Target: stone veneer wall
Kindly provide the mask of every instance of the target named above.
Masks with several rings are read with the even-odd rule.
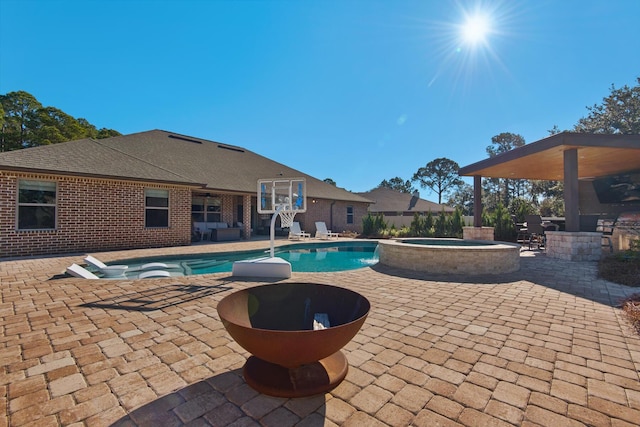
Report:
[[[468,240],[475,240],[494,241],[494,227],[463,227],[463,239]]]
[[[598,232],[575,232],[553,231],[546,231],[546,252],[547,256],[554,258],[573,261],[597,261],[601,258],[602,250],[602,234]]]
[[[186,245],[191,244],[191,189],[186,187],[127,181],[123,181],[64,176],[0,172],[0,257],[26,256],[107,250],[159,247]],[[56,228],[52,230],[17,230],[16,215],[18,191],[17,187],[19,178],[38,180],[48,180],[57,182],[57,199]],[[169,191],[169,228],[145,228],[145,201],[144,192],[146,188],[165,189]]]
[[[426,245],[405,243],[395,240],[380,240],[378,248],[380,264],[409,270],[440,274],[496,274],[513,272],[520,270],[520,245],[509,243],[493,243],[489,242],[484,246]],[[415,239],[402,239],[408,241]]]

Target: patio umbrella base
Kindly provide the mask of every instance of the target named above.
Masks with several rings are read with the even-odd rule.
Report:
[[[291,398],[309,396],[328,392],[337,386],[346,376],[348,369],[347,359],[341,351],[337,352],[319,361],[294,368],[288,368],[268,362],[253,356],[248,359],[244,366],[243,374],[247,384],[261,393],[272,396]]]

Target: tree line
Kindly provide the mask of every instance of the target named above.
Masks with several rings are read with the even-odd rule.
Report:
[[[0,152],[52,144],[85,138],[101,139],[121,135],[117,130],[104,128],[98,129],[84,118],[75,118],[57,108],[43,105],[32,95],[24,91],[15,91],[0,96]],[[564,215],[563,188],[562,182],[495,178],[484,178],[482,182],[482,203],[486,214],[504,211],[520,217],[528,213],[539,213],[547,216]],[[383,180],[376,188],[382,187],[413,194],[417,185],[432,190],[438,197],[438,203],[444,203],[459,210],[464,215],[473,215],[473,188],[458,176],[459,164],[453,160],[444,157],[432,160],[415,172],[409,180],[398,177]],[[571,131],[586,133],[617,134],[640,134],[640,77],[637,77],[637,85],[618,88],[611,84],[609,95],[603,98],[601,103],[586,107],[589,113],[577,122]],[[516,133],[504,132],[493,137],[486,150],[488,156],[493,157],[526,144],[522,136]],[[553,134],[562,132],[556,125],[548,133]],[[336,186],[336,182],[327,177],[324,181]]]
[[[104,128],[98,129],[84,118],[76,118],[55,107],[44,106],[32,95],[24,91],[15,91],[0,96],[0,152],[52,144],[86,138],[93,138],[98,139],[121,135],[117,130]]]
[[[483,212],[489,216],[496,213],[516,216],[523,220],[525,214],[539,213],[545,216],[564,216],[563,182],[559,181],[544,181],[517,179],[483,178],[482,183]],[[462,180],[458,174],[459,164],[449,158],[439,158],[429,162],[417,170],[410,179],[395,177],[381,182],[376,188],[383,187],[406,193],[415,191],[415,185],[432,190],[438,197],[438,204],[444,200],[446,205],[460,209],[464,215],[473,215],[473,187]],[[610,94],[603,98],[602,103],[587,107],[588,114],[579,120],[570,131],[582,133],[611,134],[640,134],[640,76],[636,86],[610,87]],[[526,144],[525,139],[517,133],[504,132],[491,138],[491,144],[486,147],[486,153],[490,158]],[[556,125],[549,131],[550,135],[562,132]],[[491,217],[485,220],[491,225]]]

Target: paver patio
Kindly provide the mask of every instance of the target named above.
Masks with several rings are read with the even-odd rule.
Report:
[[[634,334],[617,305],[623,297],[639,290],[596,279],[596,264],[553,260],[540,253],[525,251],[520,272],[497,276],[471,277],[435,276],[377,267],[337,273],[295,273],[290,280],[340,285],[361,293],[371,301],[372,309],[361,331],[344,349],[351,367],[344,383],[325,395],[299,399],[281,399],[258,394],[245,384],[240,371],[248,354],[229,337],[217,316],[216,305],[229,292],[267,282],[237,280],[228,273],[165,279],[93,281],[60,276],[68,264],[82,261],[82,255],[0,261],[0,383],[3,411],[0,426],[252,426],[372,426],[381,425],[404,426],[640,426],[640,338]],[[261,241],[99,254],[105,261],[141,255],[228,250],[269,246]]]

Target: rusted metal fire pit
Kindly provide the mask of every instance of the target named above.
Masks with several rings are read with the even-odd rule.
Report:
[[[218,305],[217,310],[225,328],[237,343],[253,355],[245,363],[243,374],[246,382],[257,391],[268,395],[284,397],[302,397],[326,392],[337,386],[346,376],[348,369],[347,359],[340,350],[345,345],[356,335],[367,317],[370,307],[369,301],[360,294],[340,287],[309,283],[283,283],[255,287],[239,291],[225,297]]]

